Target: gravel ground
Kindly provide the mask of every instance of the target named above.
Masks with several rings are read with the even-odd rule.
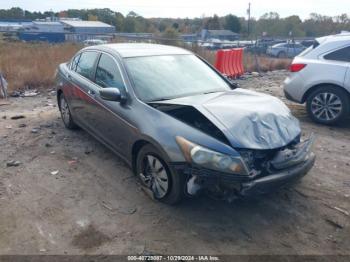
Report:
[[[247,200],[239,200],[229,203],[214,200],[205,196],[188,200],[177,206],[168,206],[152,201],[140,188],[134,176],[126,164],[84,131],[69,131],[64,128],[59,116],[54,94],[49,93],[27,98],[11,98],[8,102],[0,101],[0,246],[0,254],[211,254],[215,255],[230,254],[335,254],[350,255],[350,178],[349,174],[350,156],[350,123],[345,123],[340,127],[327,127],[314,124],[307,117],[303,106],[287,102],[294,115],[300,119],[304,134],[313,132],[318,136],[314,150],[317,156],[316,164],[310,173],[295,186],[263,197]],[[281,84],[286,75],[282,70],[255,77],[238,80],[242,87],[268,93],[282,98]],[[24,115],[24,119],[12,120],[11,116]],[[10,161],[15,166],[6,167]]]

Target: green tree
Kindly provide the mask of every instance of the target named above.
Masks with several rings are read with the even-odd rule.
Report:
[[[173,45],[177,45],[180,43],[176,40],[178,40],[180,36],[179,35],[178,31],[172,27],[168,27],[161,35],[162,38],[164,38],[164,40],[160,41],[164,44]]]
[[[177,30],[171,27],[169,27],[161,34],[162,38],[173,39],[179,39],[179,34]]]
[[[135,32],[136,28],[136,23],[134,17],[130,16],[128,16],[124,19],[123,30],[124,32],[128,32],[129,33]]]
[[[115,27],[117,32],[119,32],[123,31],[124,25],[124,18],[123,14],[122,14],[118,12],[116,12],[115,15],[114,23],[113,24]]]
[[[241,25],[240,21],[238,17],[231,14],[228,14],[224,19],[224,29],[231,30],[232,32],[239,33],[241,30]]]
[[[205,23],[204,28],[210,30],[217,30],[221,29],[220,21],[218,16],[215,14],[214,16],[209,18]]]

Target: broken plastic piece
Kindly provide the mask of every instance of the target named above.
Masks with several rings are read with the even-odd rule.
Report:
[[[192,176],[187,183],[187,190],[188,194],[193,195],[193,196],[196,195],[199,190],[200,190],[201,186],[196,183],[197,176]]]

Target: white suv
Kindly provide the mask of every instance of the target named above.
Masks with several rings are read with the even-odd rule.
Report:
[[[336,35],[328,36],[316,39],[315,43],[294,59],[290,68],[291,74],[284,82],[284,91],[287,99],[300,103],[306,102],[307,111],[309,115],[314,121],[324,124],[334,124],[343,120],[349,115],[350,109],[350,33],[343,33]]]

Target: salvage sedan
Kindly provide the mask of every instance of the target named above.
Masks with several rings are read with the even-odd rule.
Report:
[[[78,126],[86,130],[127,162],[138,177],[146,190],[156,199],[169,204],[176,203],[185,196],[194,195],[204,191],[209,192],[224,199],[229,199],[235,196],[249,196],[268,192],[304,176],[313,166],[316,157],[312,152],[313,136],[301,143],[301,132],[298,120],[292,116],[288,108],[277,98],[251,91],[241,89],[232,84],[205,61],[188,51],[175,47],[147,44],[110,44],[84,48],[78,52],[71,61],[60,65],[57,74],[57,100],[64,124],[69,130]]]

